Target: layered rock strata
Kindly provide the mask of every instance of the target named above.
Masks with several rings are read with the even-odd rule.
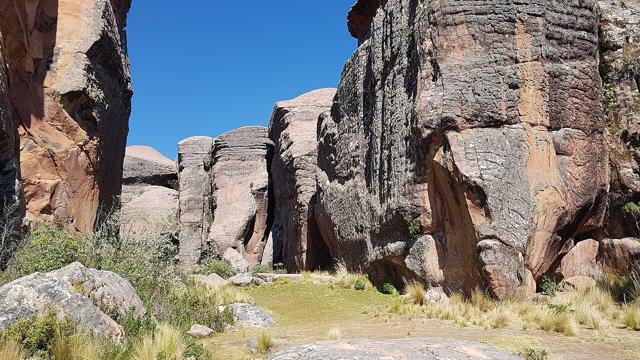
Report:
[[[292,100],[278,102],[275,106],[269,128],[269,138],[276,144],[270,171],[273,184],[274,212],[274,228],[281,229],[280,236],[276,236],[276,248],[283,251],[275,256],[278,262],[282,261],[289,271],[296,271],[316,269],[331,262],[330,256],[323,240],[317,228],[313,214],[313,202],[316,191],[317,128],[320,114],[330,109],[336,89],[320,89],[300,96]]]
[[[212,219],[207,244],[209,253],[220,256],[229,248],[234,249],[245,257],[251,266],[261,262],[268,237],[271,223],[269,204],[269,168],[274,144],[269,140],[266,128],[257,126],[240,128],[222,135],[216,139],[213,150],[211,173],[212,187]]]

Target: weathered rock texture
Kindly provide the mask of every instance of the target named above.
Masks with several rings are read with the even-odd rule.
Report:
[[[123,173],[123,183],[121,199],[121,226],[120,233],[122,237],[142,240],[161,239],[166,236],[171,236],[177,231],[178,201],[178,191],[173,188],[177,185],[177,166],[175,162],[165,157],[153,148],[142,146],[131,146],[126,148]]]
[[[623,210],[626,204],[640,201],[640,2],[634,1],[623,2],[612,0],[601,0],[600,43],[600,70],[604,84],[604,103],[607,122],[606,135],[611,157],[611,190],[607,230],[610,237],[620,238],[640,235],[636,220],[640,215],[640,211],[634,214]]]
[[[350,359],[368,360],[387,359],[399,359],[432,360],[440,359],[459,360],[487,359],[500,360],[516,360],[518,357],[499,350],[489,345],[467,341],[434,338],[430,339],[373,340],[367,339],[359,339],[312,344],[295,347],[278,353],[270,359],[275,360],[327,360]]]
[[[206,241],[210,224],[211,210],[211,182],[209,172],[211,168],[212,151],[214,139],[204,136],[187,138],[179,143],[178,159],[179,173],[179,222],[180,226],[179,235],[179,261],[186,268],[193,268],[201,259],[203,245]]]
[[[602,227],[608,179],[607,153],[603,133],[602,87],[598,69],[598,14],[596,2],[531,1],[520,3],[498,1],[460,2],[392,0],[381,2],[368,27],[353,32],[361,44],[346,65],[331,112],[324,115],[319,128],[317,224],[333,256],[353,270],[368,270],[377,282],[390,281],[400,285],[403,279],[417,278],[421,271],[404,263],[422,233],[432,235],[434,241],[424,248],[424,274],[418,277],[426,282],[438,281],[445,289],[467,291],[486,284],[495,296],[502,297],[512,293],[530,271],[535,279],[552,270],[576,239]],[[356,7],[376,2],[361,0]],[[433,252],[437,253],[437,267],[433,266]]]
[[[81,328],[97,335],[109,337],[120,341],[125,335],[121,326],[102,311],[107,311],[123,316],[130,310],[137,316],[144,316],[146,312],[140,299],[129,282],[115,274],[110,272],[86,268],[77,262],[61,269],[47,273],[35,273],[19,279],[0,287],[0,330],[23,319],[42,314],[51,308],[57,309],[62,316],[68,316]]]
[[[166,157],[153,148],[146,146],[130,146],[126,148],[123,170],[123,184],[128,185],[137,183],[170,187],[175,186],[175,181],[177,181],[177,167],[176,162]]]
[[[8,78],[6,72],[7,69],[4,58],[5,49],[2,37],[0,37],[0,216],[11,216],[12,209],[14,205],[19,203],[21,193],[20,188],[19,163],[19,159],[17,139],[17,127],[12,112]]]
[[[0,30],[3,40],[3,56],[8,64],[9,92],[13,125],[17,124],[20,138],[20,165],[27,211],[30,219],[37,221],[53,221],[72,231],[92,232],[99,210],[110,209],[119,194],[132,91],[124,35],[125,18],[130,2],[119,0],[38,0],[34,1],[14,0],[1,0],[0,5]],[[0,159],[7,170],[1,181],[9,183],[18,171],[11,166],[14,157]],[[3,99],[3,118],[7,111]],[[10,136],[7,143],[14,143]],[[116,15],[112,6],[117,8]]]
[[[251,265],[260,264],[268,237],[270,220],[269,201],[269,164],[273,149],[273,143],[267,138],[267,129],[263,127],[244,127],[222,135],[216,139],[213,149],[211,174],[212,184],[212,222],[209,230],[207,247],[210,254],[220,256],[229,248],[236,249]]]
[[[330,109],[336,89],[320,89],[300,96],[292,100],[279,102],[275,106],[269,129],[269,138],[276,144],[270,171],[273,184],[274,210],[274,227],[282,228],[282,236],[277,239],[280,243],[275,246],[283,250],[283,254],[275,254],[278,260],[282,259],[289,271],[313,270],[329,262],[329,254],[315,223],[312,201],[316,192],[317,127],[320,114]]]

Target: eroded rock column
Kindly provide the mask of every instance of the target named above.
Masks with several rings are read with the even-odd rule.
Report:
[[[275,236],[279,243],[274,246],[283,249],[283,254],[278,254],[277,258],[281,258],[289,271],[297,271],[314,269],[326,265],[330,262],[328,250],[316,226],[313,211],[316,189],[317,129],[320,114],[330,109],[336,89],[321,89],[300,96],[292,100],[278,102],[275,106],[269,129],[269,136],[276,146],[271,167],[271,177],[273,182],[274,212],[274,227],[282,228],[282,236]]]

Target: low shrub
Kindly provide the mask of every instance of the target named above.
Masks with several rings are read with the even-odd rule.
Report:
[[[547,360],[548,358],[548,354],[547,350],[543,349],[524,348],[526,349],[524,349],[517,354],[522,357],[526,360]]]
[[[272,272],[272,268],[270,266],[266,265],[259,264],[255,266],[254,266],[251,271],[252,276],[254,276],[259,273],[270,273]]]
[[[549,296],[555,296],[556,293],[560,291],[560,286],[554,282],[549,278],[550,277],[546,275],[542,277],[541,285],[542,293]]]
[[[90,260],[91,248],[91,240],[85,236],[73,235],[49,225],[42,225],[30,233],[24,243],[15,253],[9,261],[6,272],[13,279],[28,275],[37,272],[47,272],[58,269],[76,261],[86,264]]]
[[[360,279],[357,279],[354,284],[354,289],[360,291],[364,291],[366,288],[365,282]]]
[[[26,354],[31,357],[48,359],[52,357],[54,353],[54,348],[56,340],[69,337],[75,333],[75,327],[72,320],[68,318],[59,318],[59,312],[55,309],[51,308],[40,316],[36,316],[19,321],[14,324],[7,326],[4,331],[0,334],[0,343],[14,342],[20,344]]]
[[[227,279],[233,275],[233,272],[229,263],[218,259],[213,258],[209,258],[201,263],[199,269],[199,273],[206,275],[213,274],[213,273],[217,274],[223,278]]]
[[[384,294],[390,295],[397,294],[398,292],[394,285],[390,283],[384,283],[381,289],[381,292]]]

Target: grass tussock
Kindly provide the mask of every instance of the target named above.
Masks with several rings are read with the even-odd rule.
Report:
[[[133,360],[155,360],[159,359],[176,360],[183,360],[186,348],[186,343],[182,334],[178,329],[166,324],[160,324],[155,334],[148,334],[144,336],[134,345],[133,356]]]
[[[348,271],[347,267],[343,264],[339,264],[336,268],[332,285],[347,289],[354,289],[357,284],[359,290],[370,290],[375,289],[374,287],[366,275],[359,273],[353,273]]]
[[[338,328],[330,328],[327,333],[327,337],[328,339],[333,341],[341,339],[343,336],[342,331]]]
[[[272,337],[269,333],[265,332],[261,332],[258,336],[257,341],[257,348],[259,353],[263,354],[267,354],[271,349],[274,346],[274,342]]]
[[[404,292],[407,299],[413,303],[419,305],[423,305],[427,303],[427,299],[425,291],[423,285],[417,282],[413,282],[406,285]]]
[[[26,360],[28,355],[22,346],[18,341],[10,339],[3,342],[0,348],[0,359],[7,360]]]

